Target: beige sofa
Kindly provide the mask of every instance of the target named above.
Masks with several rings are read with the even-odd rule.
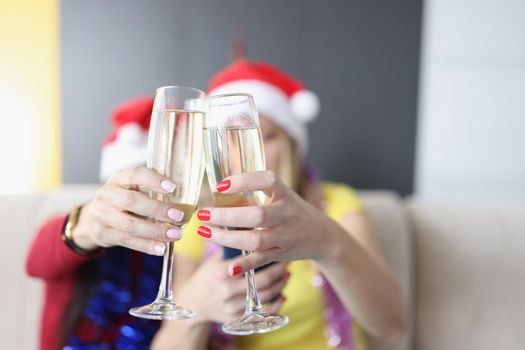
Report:
[[[385,344],[370,338],[371,350],[402,349],[434,350],[439,349],[525,349],[525,202],[475,202],[402,200],[391,192],[377,191],[363,191],[361,195],[372,219],[375,230],[385,255],[402,284],[410,306],[411,326],[405,338],[396,344]],[[29,242],[39,224],[51,214],[64,211],[90,197],[95,186],[67,186],[51,193],[0,197],[0,215],[2,242],[0,246],[1,295],[0,334],[0,349],[37,349],[39,316],[42,303],[41,283],[25,276],[24,261]]]

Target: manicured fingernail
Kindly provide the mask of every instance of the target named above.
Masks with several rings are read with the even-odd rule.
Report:
[[[229,178],[218,183],[216,187],[218,192],[223,192],[227,190],[231,187],[231,180],[230,182]]]
[[[156,244],[154,248],[155,253],[159,255],[163,255],[165,250],[165,245],[163,244]]]
[[[162,181],[161,182],[161,188],[166,191],[169,192],[173,192],[176,186],[174,182],[168,180],[164,180]]]
[[[167,230],[166,234],[168,238],[173,239],[177,239],[177,240],[181,238],[182,234],[180,230],[180,229],[175,228],[171,228]]]
[[[173,220],[178,221],[182,220],[184,213],[183,212],[179,210],[174,208],[170,208],[168,211],[168,217]]]
[[[234,266],[232,269],[232,276],[236,276],[240,274],[242,272],[242,268],[239,266]]]
[[[200,226],[197,231],[198,234],[205,238],[210,238],[212,234],[212,230],[205,226]]]
[[[198,211],[198,219],[202,221],[209,221],[211,217],[209,210],[205,210],[203,209]]]

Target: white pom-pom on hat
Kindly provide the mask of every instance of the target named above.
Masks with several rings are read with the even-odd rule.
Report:
[[[145,132],[138,123],[129,123],[120,127],[120,128],[117,132],[117,137],[119,141],[124,144],[133,145],[141,145],[147,142],[147,129]]]
[[[290,105],[293,115],[303,122],[307,123],[311,122],[316,119],[320,109],[320,104],[319,99],[316,94],[309,90],[304,89],[293,94],[290,100]]]

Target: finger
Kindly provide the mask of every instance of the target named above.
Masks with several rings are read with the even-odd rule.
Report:
[[[232,280],[230,276],[228,280],[224,280],[216,286],[216,291],[220,293],[223,300],[229,301],[241,298],[246,295],[246,283],[245,279],[240,277]]]
[[[122,210],[130,211],[138,215],[149,217],[165,222],[170,222],[177,223],[181,221],[184,215],[184,213],[169,202],[165,202],[153,199],[142,193],[135,191],[114,186],[105,186],[97,191],[96,198],[103,202]]]
[[[129,169],[117,172],[111,176],[107,183],[115,185],[122,188],[131,189],[138,189],[142,191],[150,190],[161,193],[170,193],[174,191],[176,186],[174,182],[167,177],[161,175],[154,170],[143,167],[136,167],[138,168]]]
[[[154,240],[131,236],[128,234],[110,227],[105,227],[100,234],[100,240],[107,246],[121,246],[148,254],[160,256],[163,255],[166,247],[165,243]]]
[[[276,200],[284,196],[288,189],[274,171],[257,171],[254,172],[232,175],[217,184],[217,191],[224,193],[235,193],[257,191],[264,191],[269,196],[271,200]]]
[[[271,265],[261,271],[257,271],[255,274],[255,282],[258,289],[260,291],[264,290],[273,286],[278,282],[289,275],[286,269],[288,262],[279,262]]]
[[[278,312],[286,301],[287,300],[286,296],[281,296],[274,302],[269,305],[266,309],[267,312],[273,314]]]
[[[270,290],[266,293],[274,294],[271,289],[274,285],[280,282],[283,278],[287,278],[288,274],[286,270],[287,262],[281,262],[273,265],[262,271],[260,271],[255,274],[256,286],[263,291],[267,289]],[[224,281],[217,287],[223,294],[224,299],[229,300],[242,296],[246,294],[246,283],[240,274],[238,278],[231,279],[231,277]]]
[[[228,273],[232,276],[236,276],[249,270],[254,269],[258,267],[263,266],[273,261],[277,261],[279,256],[280,248],[272,248],[262,251],[256,251],[248,255],[237,258],[228,266]]]
[[[198,218],[203,222],[218,226],[246,228],[261,227],[270,227],[282,223],[285,216],[285,208],[280,204],[273,204],[275,205],[259,206],[235,207],[224,208],[212,207],[204,208],[198,211]]]
[[[212,241],[220,245],[238,249],[252,251],[269,249],[274,247],[277,239],[275,232],[268,230],[228,230],[222,229],[216,226],[207,226],[201,225],[197,230],[197,234],[208,240]]]
[[[179,240],[182,236],[182,232],[180,228],[171,225],[155,223],[124,212],[114,207],[108,205],[100,204],[96,209],[94,213],[97,218],[105,225],[133,236],[164,241],[168,240],[172,241]]]
[[[289,278],[288,275],[284,275],[283,277],[267,288],[263,289],[259,288],[257,285],[258,289],[258,294],[260,299],[263,304],[272,300],[276,297],[280,295],[287,283]]]

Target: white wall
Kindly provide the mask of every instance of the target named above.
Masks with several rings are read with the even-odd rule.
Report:
[[[416,195],[422,197],[525,198],[525,0],[426,0],[425,5],[421,71],[419,117],[416,163]]]

